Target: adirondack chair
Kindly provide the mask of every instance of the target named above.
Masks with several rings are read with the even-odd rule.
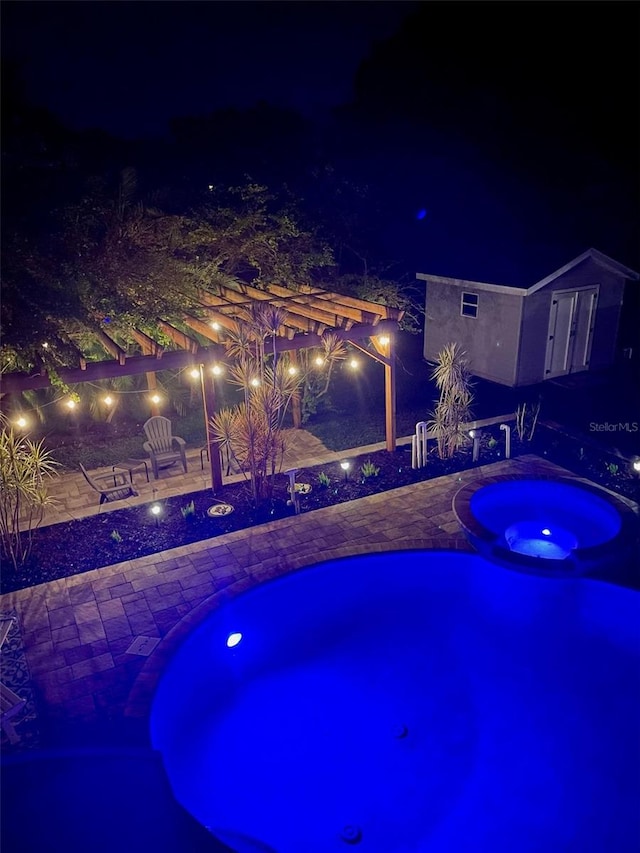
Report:
[[[170,419],[160,416],[154,416],[147,420],[143,427],[147,440],[143,445],[144,450],[149,454],[155,480],[159,475],[159,470],[171,466],[180,461],[186,474],[187,471],[186,442],[182,438],[172,435],[172,427]]]
[[[126,478],[126,473],[122,472],[117,472],[100,475],[91,475],[80,462],[80,468],[85,478],[89,484],[100,496],[100,506],[104,503],[136,496],[139,494]]]

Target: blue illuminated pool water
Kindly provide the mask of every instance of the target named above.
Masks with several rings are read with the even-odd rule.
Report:
[[[152,745],[161,751],[176,798],[203,824],[238,853],[331,853],[354,848],[373,853],[533,853],[559,851],[636,853],[640,840],[640,593],[591,580],[553,579],[506,571],[474,554],[431,551],[388,553],[327,563],[258,587],[216,610],[180,647],[160,681],[151,711]],[[226,643],[231,634],[243,636],[232,649]]]

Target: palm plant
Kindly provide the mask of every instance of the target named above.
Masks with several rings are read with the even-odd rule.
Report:
[[[436,433],[439,458],[450,458],[468,438],[461,426],[471,419],[471,406],[473,399],[473,388],[466,355],[455,342],[446,345],[439,354],[432,375],[440,394],[431,418],[428,422],[428,428]]]
[[[33,442],[23,435],[17,434],[4,416],[0,415],[0,544],[3,557],[10,561],[15,569],[23,565],[30,557],[35,532],[42,522],[45,508],[53,504],[55,500],[48,494],[47,480],[55,475],[58,464],[44,448],[43,441]]]
[[[284,436],[284,422],[292,400],[306,380],[306,370],[296,366],[286,354],[278,355],[276,345],[277,332],[286,320],[286,312],[273,306],[253,303],[240,315],[237,332],[231,334],[225,343],[228,355],[236,360],[229,373],[231,383],[242,390],[243,401],[234,408],[225,408],[210,418],[211,430],[222,451],[236,470],[242,471],[251,483],[252,499],[256,505],[270,498],[276,473],[281,470],[286,444]],[[341,356],[341,348],[330,342],[324,347],[324,358],[330,362]],[[272,343],[270,348],[266,342],[270,336]]]

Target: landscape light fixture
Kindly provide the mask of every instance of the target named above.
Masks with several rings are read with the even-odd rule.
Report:
[[[288,369],[288,371],[289,375],[293,376],[297,374],[299,369],[294,366],[290,366]]]
[[[216,364],[212,368],[212,373],[217,376],[221,375],[223,371],[223,370],[221,366]]]
[[[155,394],[151,396],[151,402],[155,404],[159,404],[161,401],[161,397],[157,394]]]
[[[340,466],[344,472],[345,479],[345,483],[348,479],[348,474],[350,466],[350,462],[345,460],[341,462],[340,461]]]
[[[193,368],[190,372],[190,376],[194,379],[195,379],[199,378],[200,374],[200,372],[197,368]]]
[[[16,423],[17,426],[22,429],[26,427],[27,425],[27,420],[22,416],[21,416],[17,418]]]
[[[44,349],[48,349],[49,347],[49,346],[48,342],[44,342],[42,345],[42,346]]]
[[[349,365],[352,369],[356,369],[358,366],[358,360],[354,358],[352,358],[349,363]]]
[[[317,356],[314,361],[314,364],[317,366],[321,366],[324,364],[324,360],[321,356]]]
[[[388,335],[384,335],[379,337],[379,344],[385,347],[390,343],[390,339]]]
[[[220,325],[218,322],[214,321],[213,320],[210,324],[211,328],[216,331],[220,329]]]
[[[159,526],[159,517],[162,511],[162,506],[158,503],[154,503],[150,508],[150,512],[154,517],[156,526]]]
[[[250,382],[251,386],[256,387],[257,387],[261,384],[260,383],[259,379],[254,377],[254,378],[250,380]]]
[[[76,404],[75,400],[71,399],[70,399],[66,401],[66,406],[71,410],[75,409],[76,405]]]
[[[105,405],[110,406],[112,405],[114,401],[112,397],[108,394],[104,399],[103,401]]]
[[[632,469],[636,474],[640,474],[640,457],[635,457],[632,461],[631,465]]]

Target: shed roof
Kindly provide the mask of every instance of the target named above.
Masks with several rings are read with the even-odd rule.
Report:
[[[509,294],[522,297],[536,292],[575,267],[589,259],[593,260],[596,264],[607,270],[630,280],[640,280],[640,274],[593,248],[590,248],[550,274],[532,284],[518,285],[508,285],[474,281],[467,279],[441,276],[424,273],[417,273],[416,278],[420,280],[436,282],[450,285],[455,287]]]

